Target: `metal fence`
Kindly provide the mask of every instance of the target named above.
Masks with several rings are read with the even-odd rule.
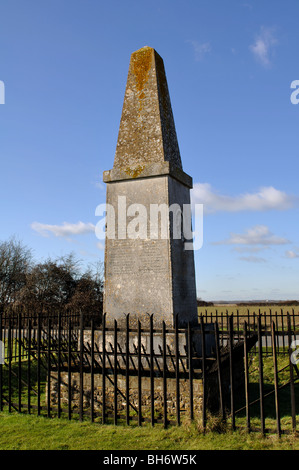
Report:
[[[271,328],[274,323],[276,334],[276,350],[277,354],[282,354],[286,355],[289,353],[288,340],[288,317],[289,319],[292,331],[299,330],[299,308],[282,308],[278,309],[268,308],[267,310],[260,308],[255,311],[248,308],[246,313],[241,313],[238,309],[231,315],[228,310],[224,311],[216,308],[210,309],[204,309],[200,308],[199,312],[205,323],[218,323],[220,331],[224,333],[220,339],[222,347],[225,340],[225,332],[228,331],[231,316],[233,320],[234,336],[239,339],[243,338],[244,332],[244,324],[246,323],[249,330],[257,331],[259,321],[262,335],[263,354],[272,356],[273,352]],[[258,348],[256,344],[251,352],[258,354]]]
[[[88,419],[102,423],[129,424],[135,421],[139,425],[148,422],[154,425],[161,423],[164,427],[175,424],[180,425],[183,419],[200,420],[202,431],[207,429],[208,415],[212,413],[235,429],[237,417],[243,416],[243,425],[249,430],[256,430],[256,417],[259,421],[258,429],[264,433],[274,431],[265,426],[267,416],[276,417],[276,432],[296,431],[296,401],[299,397],[298,381],[299,375],[297,365],[292,359],[292,343],[299,333],[296,329],[295,317],[285,315],[283,329],[278,327],[274,320],[263,324],[263,315],[257,316],[253,322],[232,315],[225,317],[226,323],[202,316],[198,327],[176,328],[167,328],[164,322],[156,328],[153,315],[146,328],[139,322],[130,325],[130,315],[126,316],[125,326],[120,327],[116,321],[107,327],[104,315],[101,328],[97,327],[92,319],[88,325],[83,316],[77,317],[58,314],[49,318],[22,316],[5,318],[0,314],[0,340],[4,345],[4,363],[0,365],[0,410],[32,413],[83,420]],[[290,417],[291,425],[282,430],[281,412],[282,407],[284,415]]]

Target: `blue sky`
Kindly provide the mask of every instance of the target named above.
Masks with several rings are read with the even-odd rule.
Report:
[[[291,102],[291,82],[299,79],[298,54],[298,1],[256,0],[161,0],[157,1],[45,0],[0,0],[0,80],[5,84],[5,104],[0,104],[0,147],[1,169],[0,202],[1,226],[0,239],[5,240],[14,235],[32,248],[37,260],[73,252],[87,264],[103,258],[103,252],[93,230],[98,220],[94,213],[98,204],[105,202],[105,186],[102,182],[102,172],[112,168],[131,52],[146,45],[154,47],[164,60],[184,170],[194,178],[193,200],[204,204],[204,246],[195,253],[198,296],[206,300],[257,299],[298,299],[299,257],[298,212],[299,190],[298,185],[299,163],[298,153],[299,107]]]

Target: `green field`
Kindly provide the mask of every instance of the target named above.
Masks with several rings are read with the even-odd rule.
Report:
[[[249,304],[245,305],[233,304],[216,304],[211,306],[198,306],[198,317],[203,316],[206,322],[217,320],[220,326],[226,327],[226,323],[229,316],[233,315],[234,321],[234,326],[238,326],[241,330],[245,322],[256,325],[257,319],[260,314],[262,326],[264,325],[271,326],[271,322],[274,321],[278,329],[287,329],[287,317],[289,313],[292,328],[299,328],[299,305],[270,304],[268,305]]]
[[[273,304],[262,305],[256,304],[251,304],[241,305],[232,303],[222,304],[215,304],[211,306],[199,306],[198,309],[199,314],[212,313],[215,315],[217,309],[218,314],[224,314],[228,313],[229,315],[239,313],[240,317],[241,316],[247,317],[248,313],[258,315],[259,313],[268,315],[276,313],[280,315],[282,310],[285,315],[288,313],[292,314],[293,310],[296,315],[299,315],[299,305]]]

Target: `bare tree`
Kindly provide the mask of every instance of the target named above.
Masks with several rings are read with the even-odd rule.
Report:
[[[0,307],[3,311],[8,305],[14,309],[17,306],[24,307],[26,311],[35,314],[39,313],[62,312],[70,309],[76,313],[82,312],[87,322],[92,317],[101,321],[102,315],[103,275],[103,264],[99,262],[87,267],[83,272],[81,268],[81,261],[77,259],[73,253],[54,259],[50,258],[43,262],[33,263],[31,251],[13,238],[8,241],[0,243]]]
[[[26,283],[19,292],[18,299],[18,303],[26,308],[26,310],[36,313],[46,313],[69,310],[78,314],[82,312],[86,321],[93,317],[97,318],[100,323],[102,316],[103,276],[102,263],[97,263],[88,267],[83,274],[80,266],[81,262],[75,258],[75,254],[71,254],[54,260],[50,259],[42,263],[35,264],[27,274],[26,279]]]
[[[22,243],[14,238],[11,239],[0,243],[0,308],[4,309],[6,307],[14,303],[20,290],[26,285],[26,277],[32,266],[32,254],[31,250],[21,244]]]
[[[93,276],[91,272],[85,272],[77,282],[75,290],[73,295],[66,307],[75,312],[79,312],[83,313],[85,321],[88,323],[92,317],[95,321],[95,324],[100,324],[102,319],[103,297],[103,282],[101,278],[97,278]]]
[[[35,265],[27,274],[26,279],[26,283],[19,293],[18,302],[34,312],[46,312],[51,310],[63,308],[69,301],[75,290],[77,281],[69,264],[65,265],[63,260],[54,260],[48,259],[47,261]]]

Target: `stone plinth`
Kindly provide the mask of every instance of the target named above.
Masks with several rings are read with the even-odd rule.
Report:
[[[143,416],[146,416],[149,422],[151,408],[151,392],[150,379],[147,377],[142,377],[141,382],[141,403]],[[164,412],[163,385],[163,378],[155,378],[154,401],[156,421],[162,421]],[[167,411],[168,419],[175,421],[177,401],[176,396],[176,379],[167,379]],[[190,396],[189,383],[184,379],[180,379],[180,410],[182,418],[185,416],[189,418],[190,410]],[[126,413],[126,379],[124,375],[119,375],[117,384],[118,386],[117,407],[118,413],[124,421]],[[138,377],[130,376],[130,415],[132,419],[137,418],[139,401],[138,390]],[[80,405],[80,374],[77,372],[71,372],[71,392],[72,408],[73,412],[78,412]],[[194,417],[200,420],[202,409],[202,396],[203,392],[202,379],[194,379],[193,386],[194,401],[193,405]],[[102,411],[103,392],[102,383],[102,375],[97,373],[94,377],[94,412],[101,417]],[[114,390],[113,375],[110,375],[111,383],[107,377],[105,390],[106,416],[114,417]],[[61,372],[60,381],[60,389],[61,403],[62,407],[67,407],[69,402],[69,374],[66,372]],[[85,413],[88,413],[91,405],[91,374],[84,374],[83,387],[84,387],[83,398],[83,405]],[[50,386],[51,404],[54,408],[57,403],[58,389],[57,372],[52,372]]]

